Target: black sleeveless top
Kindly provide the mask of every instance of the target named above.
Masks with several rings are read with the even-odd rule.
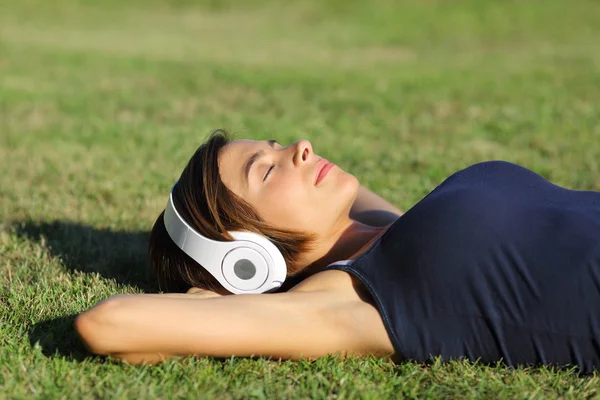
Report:
[[[491,363],[502,360],[507,365],[530,364],[577,365],[583,373],[600,367],[600,192],[570,190],[554,185],[532,171],[508,162],[492,161],[477,164],[454,174],[393,223],[371,247],[353,262],[331,264],[325,268],[346,271],[358,279],[371,294],[399,359],[426,362],[439,355],[445,360],[464,357],[470,360]]]

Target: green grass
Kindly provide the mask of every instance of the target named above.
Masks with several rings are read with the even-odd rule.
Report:
[[[156,366],[130,366],[86,354],[72,329],[73,316],[112,294],[155,290],[146,270],[145,243],[149,229],[166,202],[168,190],[197,146],[213,128],[223,127],[245,138],[275,139],[284,144],[307,137],[317,152],[355,175],[364,184],[405,211],[454,171],[483,160],[503,159],[527,166],[558,184],[577,189],[600,190],[600,3],[591,0],[467,1],[244,1],[212,1],[108,0],[97,4],[80,0],[2,2],[0,26],[0,398],[331,398],[466,397],[565,398],[600,397],[599,375],[580,377],[574,371],[477,365],[464,362],[396,365],[372,358],[339,359],[332,355],[313,362],[198,358],[172,360]]]

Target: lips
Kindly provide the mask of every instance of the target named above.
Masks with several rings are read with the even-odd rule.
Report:
[[[322,159],[317,162],[316,166],[315,181],[315,185],[316,185],[324,178],[334,165],[327,160],[326,159]]]

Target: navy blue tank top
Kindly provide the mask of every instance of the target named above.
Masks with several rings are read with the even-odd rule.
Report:
[[[508,162],[492,161],[474,165],[451,176],[397,220],[356,260],[346,263],[335,263],[324,268],[346,271],[358,279],[370,293],[383,321],[398,359],[424,362],[438,356],[445,360],[461,358],[488,363],[500,361],[512,366],[522,364],[575,365],[584,373],[600,367],[600,192],[571,190],[556,186],[532,171]]]

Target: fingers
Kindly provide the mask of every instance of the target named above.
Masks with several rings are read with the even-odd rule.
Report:
[[[205,289],[203,289],[195,287],[191,287],[186,293],[188,294],[192,294],[197,297],[208,298],[213,297],[217,297],[222,296],[221,294]]]

